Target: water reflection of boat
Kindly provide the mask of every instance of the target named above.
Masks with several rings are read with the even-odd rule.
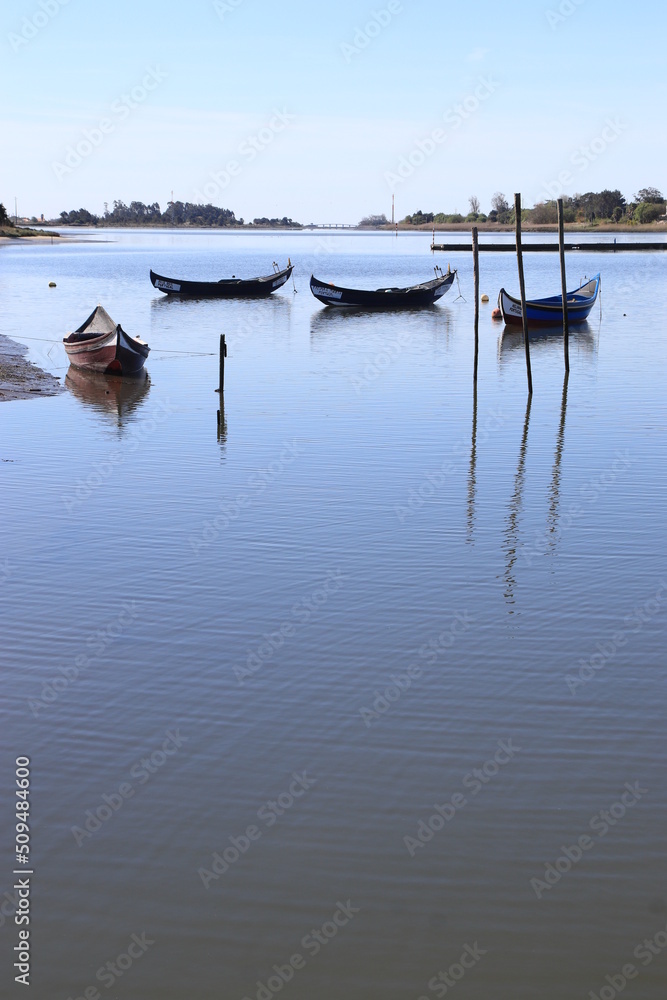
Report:
[[[539,330],[530,330],[530,351],[545,352],[551,351],[562,354],[563,348],[563,327],[559,329]],[[569,337],[570,350],[579,350],[580,352],[593,355],[597,348],[597,334],[587,321],[580,324],[574,329],[570,330]],[[515,327],[505,326],[499,338],[498,345],[498,357],[501,361],[516,352],[524,353],[523,331]]]
[[[451,319],[450,311],[433,306],[417,309],[404,309],[394,314],[380,313],[376,310],[353,307],[337,310],[326,309],[313,314],[310,321],[311,343],[334,336],[349,336],[357,344],[364,343],[364,334],[375,338],[379,333],[384,340],[407,331],[415,334],[427,332],[440,338],[443,333],[449,334]]]
[[[65,377],[65,386],[78,399],[100,413],[114,416],[119,426],[142,405],[149,391],[151,383],[150,378],[145,371],[134,377],[122,377],[83,371],[71,365]]]

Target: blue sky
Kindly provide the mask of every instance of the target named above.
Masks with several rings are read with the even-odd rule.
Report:
[[[419,0],[379,0],[375,3],[248,0],[113,0],[15,0],[0,12],[1,75],[5,99],[0,118],[4,146],[0,198],[12,210],[17,196],[20,214],[51,214],[83,206],[99,212],[115,199],[168,202],[171,190],[181,200],[209,200],[244,217],[287,215],[303,222],[357,222],[366,212],[390,212],[393,192],[399,217],[416,210],[467,212],[469,195],[476,194],[487,211],[494,191],[522,191],[526,205],[557,192],[561,194],[618,186],[627,197],[648,184],[667,189],[664,114],[666,91],[664,45],[667,17],[663,3],[645,0],[632,8],[615,0],[522,0],[511,5],[479,0],[474,4],[447,5]]]

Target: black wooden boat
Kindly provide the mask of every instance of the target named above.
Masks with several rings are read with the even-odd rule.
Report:
[[[266,276],[249,279],[238,279],[234,276],[230,279],[222,279],[216,282],[204,282],[175,279],[162,276],[150,270],[150,279],[154,287],[169,296],[199,298],[228,298],[245,297],[252,298],[267,297],[289,280],[294,267],[288,260],[288,266],[281,271],[274,262],[274,273]]]
[[[310,286],[312,294],[320,301],[329,306],[347,306],[367,308],[416,308],[431,305],[446,294],[455,279],[457,272],[449,269],[445,275],[439,268],[435,268],[436,277],[428,282],[404,288],[382,288],[374,290],[348,289],[323,282],[311,276]]]

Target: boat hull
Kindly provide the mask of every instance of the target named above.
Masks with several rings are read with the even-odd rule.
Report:
[[[143,368],[150,349],[127,334],[119,327],[113,332],[84,340],[64,341],[64,346],[71,365],[81,370],[104,374],[137,375]]]
[[[150,271],[150,280],[155,288],[169,297],[182,298],[263,298],[269,296],[288,281],[293,271],[293,266],[289,265],[285,270],[267,276],[251,279],[225,279],[218,282],[199,282],[168,278]]]
[[[392,288],[372,290],[350,289],[323,282],[311,276],[310,286],[312,295],[325,305],[335,307],[354,307],[368,309],[409,309],[426,307],[436,302],[448,292],[456,276],[456,271],[452,271],[442,277],[423,284],[406,288]]]
[[[585,322],[593,308],[598,296],[600,280],[599,275],[575,291],[567,294],[567,313],[569,325],[574,325]],[[562,327],[564,322],[562,300],[562,296],[554,296],[549,298],[527,301],[526,306],[527,319],[529,326],[549,326]],[[509,295],[504,288],[500,290],[498,303],[506,324],[520,326],[523,322],[521,300]]]

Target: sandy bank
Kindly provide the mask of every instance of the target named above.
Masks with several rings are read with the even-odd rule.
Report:
[[[0,334],[0,401],[34,398],[39,395],[46,396],[56,395],[64,391],[57,378],[26,360],[27,348]]]

